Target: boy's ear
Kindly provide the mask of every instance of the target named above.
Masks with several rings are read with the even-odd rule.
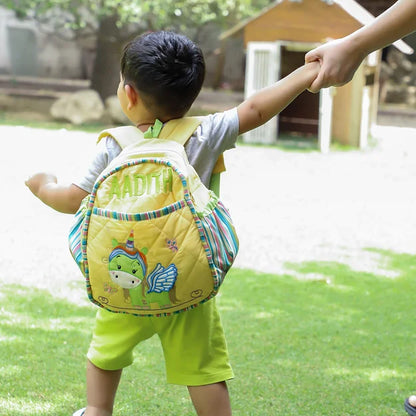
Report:
[[[135,89],[128,84],[127,83],[124,87],[128,101],[128,109],[131,110],[136,104],[138,99],[138,95]]]

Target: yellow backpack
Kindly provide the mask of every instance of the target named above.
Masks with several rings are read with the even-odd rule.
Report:
[[[111,311],[146,316],[164,316],[192,308],[216,295],[220,286],[238,251],[238,239],[228,211],[214,193],[206,188],[193,168],[189,163],[183,146],[201,122],[192,117],[169,121],[160,131],[154,126],[152,138],[144,138],[142,132],[134,127],[121,127],[101,132],[99,139],[110,135],[119,143],[123,150],[100,175],[95,184],[92,193],[88,196],[75,217],[75,223],[70,232],[69,239],[71,253],[86,278],[88,296],[92,302]]]

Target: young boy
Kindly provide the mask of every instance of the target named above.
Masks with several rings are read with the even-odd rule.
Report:
[[[231,416],[231,408],[226,382],[233,377],[223,330],[214,298],[194,309],[167,317],[138,317],[130,315],[112,313],[100,308],[97,312],[96,323],[87,357],[87,407],[76,412],[73,416],[107,416],[112,414],[115,396],[123,368],[132,363],[133,349],[140,342],[156,334],[160,337],[163,348],[168,382],[188,386],[190,397],[199,416]],[[125,47],[121,60],[121,79],[117,93],[123,112],[144,133],[158,119],[164,123],[172,119],[184,117],[200,91],[204,79],[205,65],[201,50],[186,37],[169,32],[153,32],[137,38]],[[275,84],[259,92],[233,109],[201,118],[201,124],[185,146],[187,156],[205,185],[209,186],[214,167],[219,157],[225,150],[233,148],[239,135],[263,124],[286,107],[292,100],[311,85],[319,70],[319,63],[311,63],[300,68]],[[55,175],[39,173],[28,179],[26,183],[30,190],[45,203],[56,210],[67,213],[75,213],[84,197],[91,192],[94,183],[100,173],[122,150],[110,136],[98,143],[96,156],[86,175],[80,180],[68,185],[58,184]]]

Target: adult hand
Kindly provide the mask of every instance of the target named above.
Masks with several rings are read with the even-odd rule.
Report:
[[[311,85],[309,91],[314,92],[318,92],[321,88],[325,88],[331,86],[340,86],[345,84],[351,80],[355,72],[367,54],[359,50],[359,48],[355,47],[353,41],[349,37],[333,40],[323,45],[316,48],[305,55],[305,63],[316,61],[320,62],[321,68],[318,75]]]

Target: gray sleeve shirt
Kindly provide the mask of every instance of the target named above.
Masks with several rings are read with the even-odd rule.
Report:
[[[208,188],[210,181],[213,169],[220,155],[225,151],[234,147],[238,136],[239,126],[239,122],[236,108],[224,112],[212,114],[201,118],[201,124],[185,145],[185,150],[189,161],[200,177],[202,181]],[[122,149],[112,137],[107,137],[98,143],[96,154],[85,175],[73,183],[90,194],[92,190],[95,182],[100,174],[114,158],[118,156]]]

